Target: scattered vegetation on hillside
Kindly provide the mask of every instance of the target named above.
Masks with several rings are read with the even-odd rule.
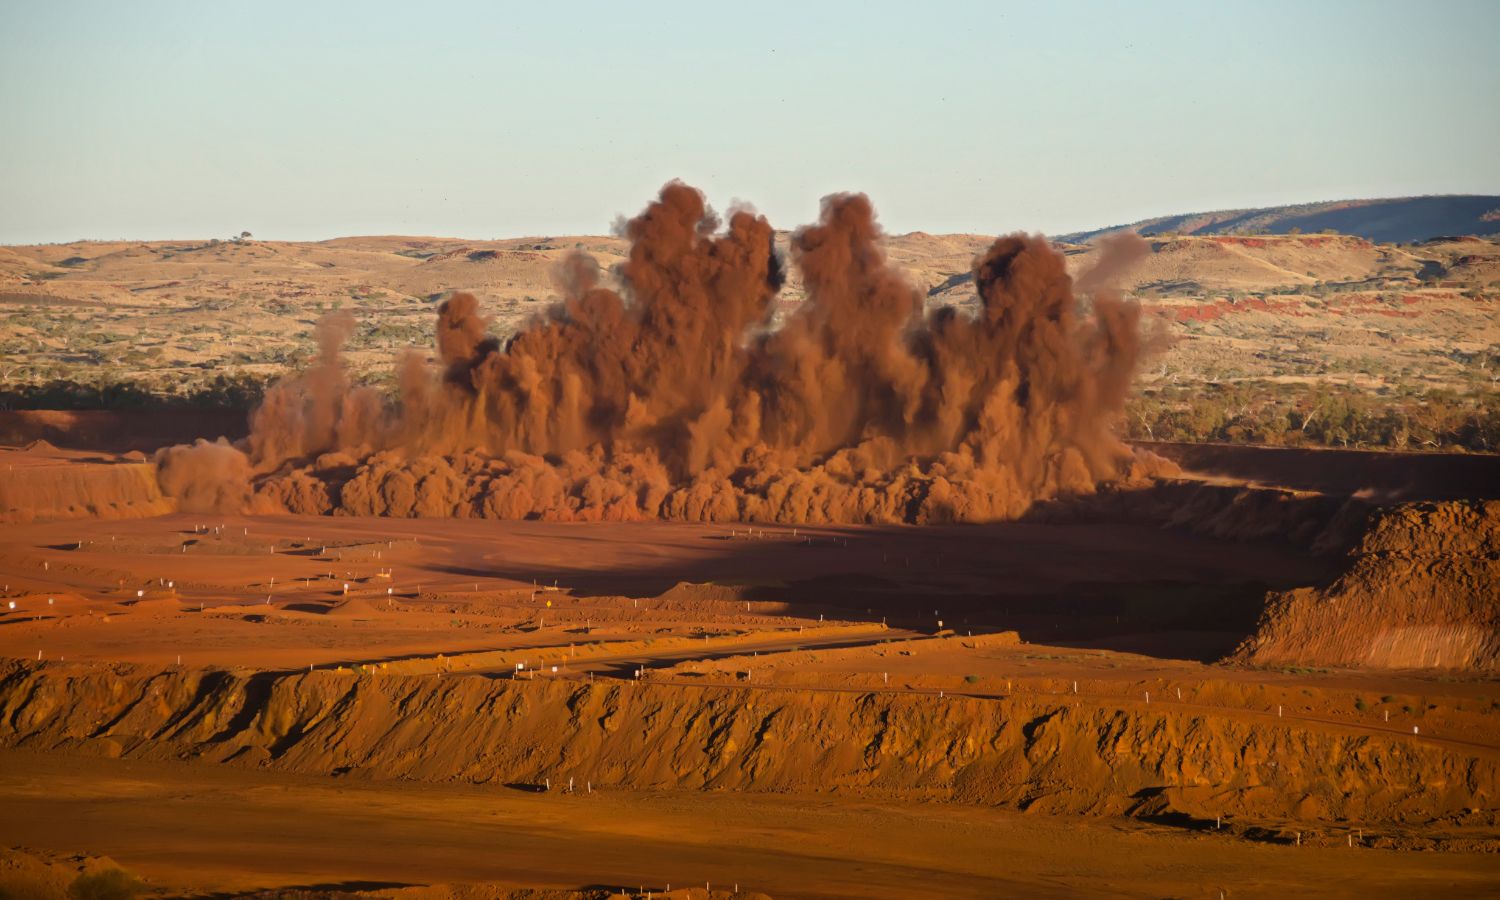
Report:
[[[1480,452],[1500,452],[1500,392],[1493,391],[1465,396],[1450,390],[1378,393],[1351,387],[1281,383],[1260,381],[1168,387],[1144,391],[1131,402],[1128,413],[1129,434],[1134,439],[1167,441],[1249,443],[1283,446],[1314,446],[1411,450],[1464,450]]]
[[[1311,225],[1291,224],[1283,237],[1193,237],[1185,220],[1157,235],[1151,255],[1121,277],[1120,287],[1143,304],[1158,352],[1144,364],[1128,414],[1129,436],[1141,439],[1500,452],[1500,241],[1462,237],[1412,244],[1378,244],[1340,234],[1290,235]],[[350,309],[359,323],[344,350],[351,375],[396,399],[395,360],[407,348],[432,353],[435,306],[451,287],[475,292],[491,333],[504,340],[556,296],[550,272],[570,249],[587,249],[609,271],[626,247],[619,238],[535,238],[479,242],[417,238],[352,238],[312,244],[261,242],[244,235],[196,244],[119,242],[9,248],[0,258],[0,409],[249,409],[277,377],[304,368],[316,353],[313,323],[331,309]],[[888,255],[927,296],[928,306],[978,313],[970,267],[986,236],[916,233],[889,237]],[[794,265],[773,313],[779,322],[794,313],[806,295]],[[1091,266],[1091,247],[1062,246],[1074,274]]]
[[[178,385],[176,390],[159,388],[139,380],[115,377],[107,373],[90,381],[77,381],[59,378],[39,383],[21,383],[0,387],[0,409],[25,410],[53,409],[61,410],[250,409],[258,403],[275,376],[217,373],[199,382]]]

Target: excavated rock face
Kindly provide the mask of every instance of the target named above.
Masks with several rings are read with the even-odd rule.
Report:
[[[1407,503],[1378,513],[1351,555],[1352,567],[1327,589],[1303,588],[1271,595],[1256,632],[1234,653],[1233,661],[1265,665],[1291,664],[1387,668],[1444,668],[1484,671],[1500,671],[1500,500]]]
[[[110,519],[141,518],[168,514],[176,508],[174,501],[162,494],[153,466],[145,463],[123,462],[111,464],[60,461],[53,465],[29,465],[0,468],[0,522],[28,522],[40,520],[88,518]]]
[[[1493,756],[1383,733],[1356,733],[1191,709],[1115,709],[1041,699],[956,697],[945,700],[905,694],[777,691],[619,683],[519,682],[467,676],[438,677],[330,672],[244,675],[226,672],[0,661],[0,747],[149,759],[193,759],[307,774],[345,773],[387,778],[505,784],[571,778],[634,788],[847,793],[864,796],[991,804],[1050,813],[1185,815],[1205,822],[1222,813],[1260,821],[1355,819],[1369,823],[1425,822],[1454,815],[1474,824],[1494,823],[1500,771]]]

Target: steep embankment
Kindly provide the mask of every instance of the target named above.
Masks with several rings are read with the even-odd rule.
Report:
[[[1065,523],[1121,521],[1182,530],[1227,541],[1270,541],[1294,545],[1321,554],[1343,553],[1357,541],[1374,506],[1362,499],[1318,492],[1189,479],[1161,479],[1142,489],[1106,490],[1090,496],[1065,498],[1038,508],[1029,516],[1034,521]]]
[[[1440,817],[1493,825],[1500,762],[1487,752],[1461,750],[1395,734],[1362,734],[1318,726],[1168,707],[1126,710],[1059,701],[678,686],[319,673],[244,676],[230,673],[12,661],[0,665],[0,746],[153,759],[199,759],[313,774],[365,774],[401,779],[495,783],[585,782],[625,787],[845,793],[1003,805],[1050,812],[1180,814],[1201,820],[1228,813],[1249,822],[1344,818],[1367,823],[1425,822]]]
[[[1237,661],[1266,665],[1292,664],[1397,668],[1451,668],[1482,671],[1500,671],[1500,500],[1407,504],[1379,512],[1352,555],[1353,565],[1327,589],[1304,588],[1272,595],[1256,631],[1234,654]]]
[[[154,466],[146,462],[118,461],[84,461],[45,446],[39,451],[34,444],[29,450],[0,453],[0,522],[25,522],[44,519],[93,518],[139,518],[166,514],[175,510],[175,503],[161,493]]]
[[[1444,500],[1493,497],[1500,486],[1500,455],[1310,448],[1295,448],[1213,443],[1135,442],[1135,446],[1172,460],[1186,472],[1297,491],[1314,492],[1340,497],[1357,496],[1385,505],[1397,501]]]

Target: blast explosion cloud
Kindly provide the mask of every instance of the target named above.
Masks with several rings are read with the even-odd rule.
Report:
[[[770,320],[785,275],[770,223],[750,211],[736,211],[722,227],[697,190],[674,181],[624,229],[631,248],[618,273],[620,293],[603,286],[598,264],[583,252],[569,255],[555,273],[561,301],[505,342],[491,335],[474,296],[457,292],[438,308],[436,368],[412,351],[399,362],[400,401],[387,409],[376,390],[351,384],[339,354],[355,323],[346,311],[318,323],[319,356],[309,370],[275,384],[253,415],[251,436],[238,446],[205,442],[158,452],[160,482],[185,508],[359,515],[534,517],[551,519],[915,523],[1011,519],[1041,500],[1150,477],[1171,464],[1125,446],[1114,434],[1140,353],[1139,309],[1108,287],[1109,279],[1144,253],[1140,237],[1121,235],[1100,247],[1098,264],[1076,283],[1045,238],[1018,234],[1000,238],[974,262],[977,315],[946,307],[924,315],[923,295],[886,259],[872,204],[860,193],[826,197],[818,222],[791,236],[791,261],[803,276],[807,298],[779,329]]]

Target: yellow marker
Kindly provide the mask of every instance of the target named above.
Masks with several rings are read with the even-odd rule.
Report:
[[[550,600],[546,600],[546,608],[550,608],[552,604]]]

